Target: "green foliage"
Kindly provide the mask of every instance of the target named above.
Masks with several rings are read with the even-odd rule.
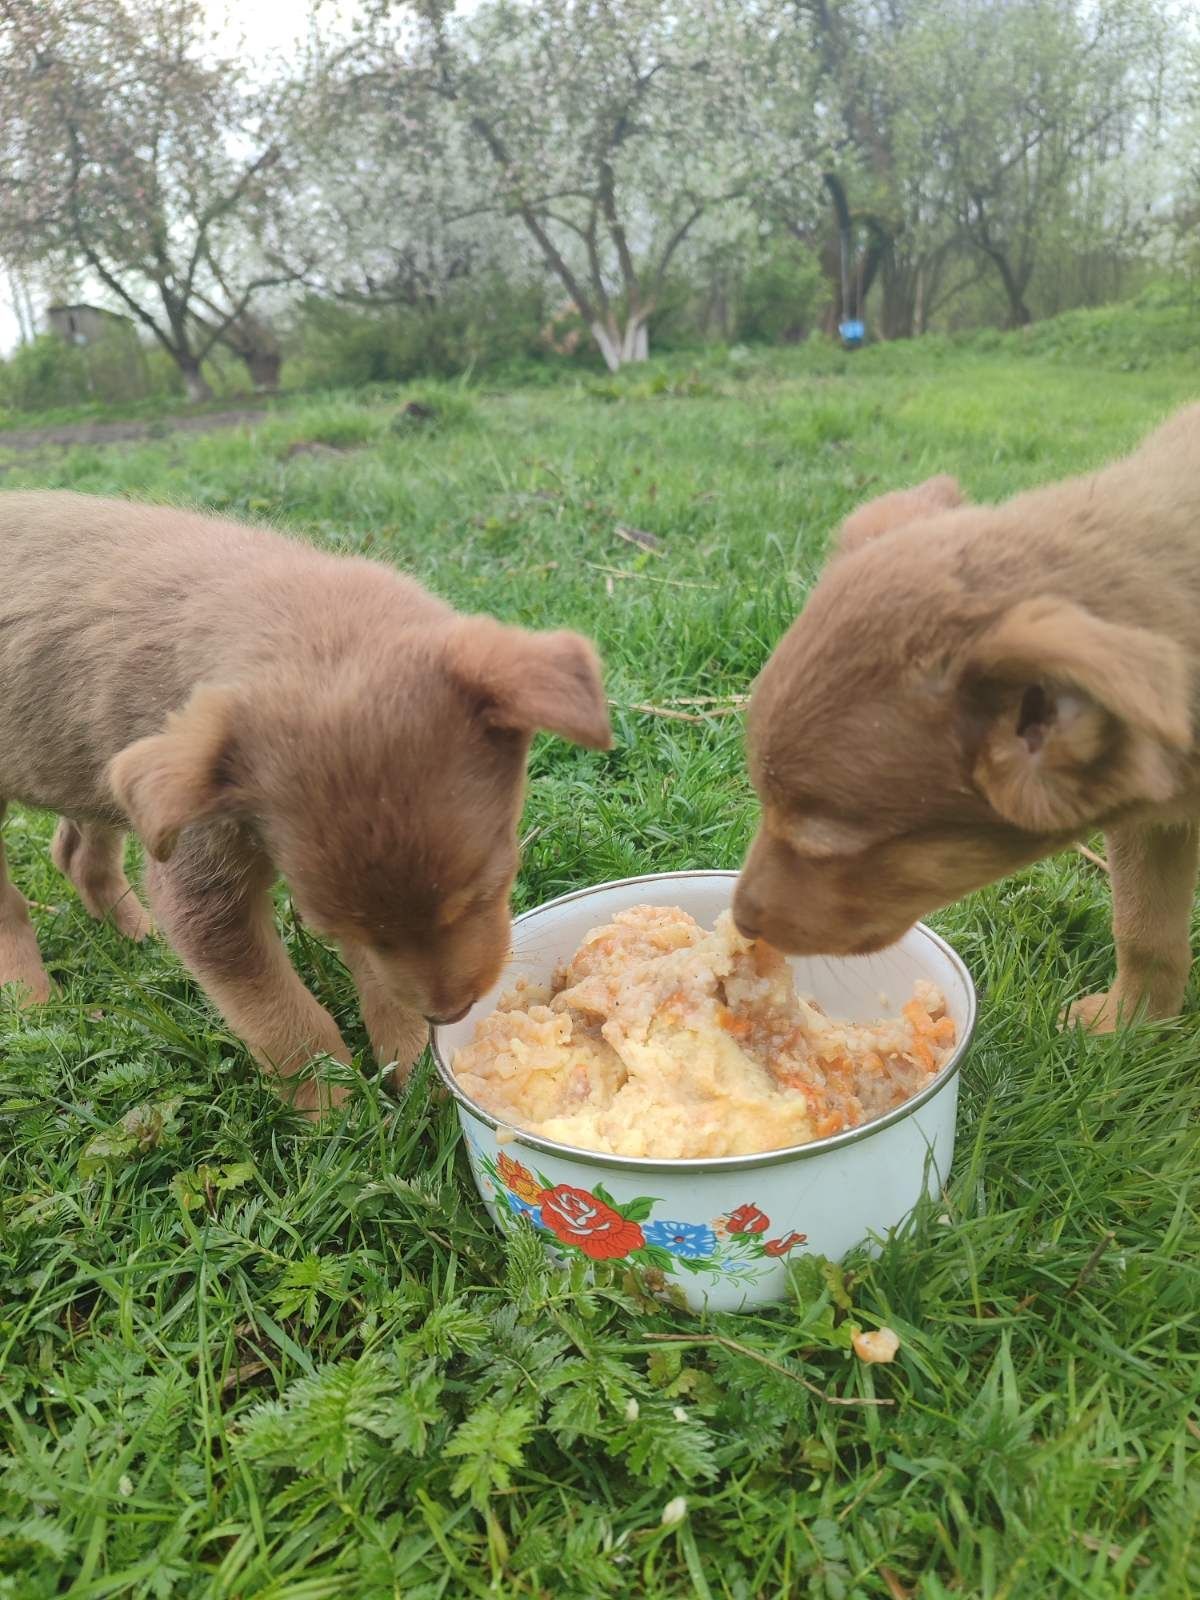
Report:
[[[213,1166],[202,1162],[194,1171],[177,1172],[172,1183],[182,1208],[187,1212],[206,1204],[210,1209],[216,1209],[221,1196],[244,1187],[254,1179],[255,1169],[251,1162],[236,1162]]]
[[[251,1411],[242,1430],[238,1449],[248,1460],[271,1464],[302,1474],[315,1475],[340,1484],[347,1473],[361,1471],[368,1461],[383,1458],[395,1433],[397,1403],[403,1392],[403,1368],[380,1354],[368,1354],[356,1359],[344,1359],[292,1384],[278,1402],[269,1402]]]
[[[898,1236],[841,1264],[797,1260],[788,1304],[740,1316],[693,1317],[653,1302],[611,1269],[552,1268],[528,1229],[500,1238],[476,1199],[451,1107],[431,1095],[428,1069],[399,1103],[381,1093],[369,1065],[347,1114],[316,1133],[274,1098],[164,944],[133,947],[87,917],[48,863],[53,820],[13,808],[4,829],[13,874],[30,900],[57,994],[35,1014],[0,996],[0,1596],[2,1600],[447,1597],[775,1600],[779,1597],[1178,1600],[1200,1592],[1200,1478],[1197,1473],[1200,1130],[1194,994],[1181,1023],[1108,1041],[1059,1033],[1063,1001],[1106,982],[1112,962],[1107,881],[1075,854],[1040,864],[938,916],[982,992],[981,1026],[963,1077],[957,1157],[946,1189]],[[808,591],[835,523],[861,498],[945,469],[983,500],[1101,463],[1199,389],[1186,301],[1167,288],[1116,315],[1093,313],[1087,343],[1041,352],[1020,334],[987,348],[942,337],[845,355],[823,342],[658,360],[595,396],[582,381],[471,393],[456,420],[442,386],[289,400],[238,429],[101,448],[0,452],[5,484],[188,501],[293,528],[324,544],[397,562],[458,605],[536,626],[578,626],[596,637],[606,661],[618,742],[601,755],[542,738],[534,745],[518,906],[609,876],[740,861],[755,820],[736,715],[678,723],[637,708],[744,692]],[[298,968],[361,1052],[357,1002],[337,956],[296,925],[283,900],[281,925]],[[893,1366],[865,1368],[848,1349],[851,1329],[884,1324],[903,1341]],[[415,396],[447,419],[394,432],[391,419]],[[657,534],[664,553],[650,558],[615,536],[617,523]],[[664,1527],[662,1508],[682,1495],[687,1515]],[[327,452],[289,454],[290,444],[325,439]]]
[[[183,381],[177,365],[168,353],[157,345],[143,348],[140,366],[145,378],[145,387],[142,394],[129,396],[131,400],[158,396],[176,398],[183,396]],[[114,403],[110,398],[109,405]]]
[[[469,1495],[473,1504],[483,1507],[492,1494],[506,1491],[511,1483],[513,1470],[521,1466],[525,1447],[533,1430],[534,1410],[528,1404],[512,1403],[502,1408],[491,1402],[486,1402],[458,1427],[445,1446],[445,1456],[460,1460],[450,1484],[450,1492],[455,1496]]]
[[[81,349],[90,398],[104,406],[121,405],[151,396],[179,393],[182,387],[178,369],[168,355],[159,348],[151,350],[144,346],[129,323],[113,318],[101,336]]]
[[[1073,311],[1029,328],[1022,339],[1022,347],[1028,355],[1070,363],[1099,361],[1123,371],[1146,371],[1164,360],[1200,360],[1200,294],[1194,284],[1154,284],[1132,304]]]
[[[744,342],[793,343],[809,335],[818,305],[826,295],[826,286],[816,256],[796,243],[784,240],[775,242],[750,265],[742,282],[735,335]]]
[[[452,289],[437,303],[389,308],[359,308],[313,297],[304,303],[290,344],[295,353],[288,365],[287,382],[300,386],[352,387],[374,383],[404,383],[417,378],[451,377],[547,354],[540,338],[543,310],[541,291],[511,287],[496,275]]]
[[[93,1136],[85,1146],[79,1158],[78,1173],[82,1180],[93,1178],[107,1167],[125,1163],[171,1139],[177,1130],[176,1114],[182,1102],[182,1096],[174,1096],[161,1102],[138,1105],[129,1110],[114,1127]]]
[[[25,427],[34,420],[52,422],[85,415],[103,420],[126,415],[160,418],[164,409],[183,404],[183,384],[178,365],[158,344],[142,344],[133,329],[115,320],[111,331],[86,346],[75,346],[54,334],[44,334],[16,350],[7,362],[0,362],[0,421],[6,410],[13,412],[13,421]],[[246,371],[222,351],[216,351],[204,368],[217,400],[245,393]]]
[[[19,347],[0,369],[0,403],[15,410],[32,411],[84,404],[91,398],[88,365],[82,350],[53,334],[46,333]]]

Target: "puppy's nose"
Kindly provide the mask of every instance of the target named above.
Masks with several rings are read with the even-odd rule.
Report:
[[[444,1016],[426,1015],[426,1021],[435,1026],[447,1026],[456,1023],[466,1016],[472,1005],[468,1003],[453,1015]]]
[[[733,899],[732,912],[735,925],[739,933],[746,939],[753,940],[761,938],[761,919],[758,907],[751,896],[740,884]]]

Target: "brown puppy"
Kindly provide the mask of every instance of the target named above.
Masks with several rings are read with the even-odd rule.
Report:
[[[957,487],[946,479],[876,502],[848,519],[851,549],[837,554],[756,684],[749,715],[750,763],[764,814],[736,893],[735,914],[741,928],[795,953],[866,954],[894,942],[919,916],[1097,829],[1106,832],[1113,879],[1118,976],[1110,994],[1086,998],[1071,1009],[1075,1018],[1105,1031],[1138,1011],[1161,1018],[1180,1009],[1190,965],[1189,923],[1197,866],[1200,808],[1200,410],[1197,405],[1173,417],[1131,456],[1097,473],[1019,496],[1000,507],[950,509]]]
[[[460,614],[387,566],[322,552],[276,533],[172,509],[58,493],[0,494],[0,801],[53,809],[62,816],[52,853],[90,911],[138,940],[150,925],[122,870],[122,833],[132,825],[147,847],[149,899],[158,924],[262,1066],[284,1079],[322,1052],[349,1060],[336,1024],[297,978],[274,927],[270,888],[282,873],[307,924],[338,942],[360,992],[365,1023],[378,1059],[409,1068],[426,1039],[426,1018],[454,1018],[494,982],[509,945],[509,893],[517,866],[516,833],[531,735],[541,728],[596,749],[611,743],[598,662],[589,642],[571,633],[533,633]],[[38,1001],[50,990],[23,898],[6,878],[0,853],[0,983],[18,982]],[[318,1105],[312,1084],[292,1085],[299,1105]]]

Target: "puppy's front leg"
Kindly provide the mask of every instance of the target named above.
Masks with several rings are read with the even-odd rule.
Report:
[[[333,1019],[303,985],[288,958],[275,926],[270,890],[275,874],[270,862],[228,830],[214,829],[192,841],[185,835],[169,861],[149,865],[147,883],[152,908],[159,927],[257,1061],[293,1104],[315,1116],[346,1099],[347,1091],[339,1085],[289,1081],[314,1057],[326,1054],[348,1064],[350,1056]]]
[[[428,1040],[429,1026],[421,1013],[399,1003],[377,971],[368,950],[354,941],[343,938],[341,945],[344,960],[353,977],[359,993],[363,1019],[378,1064],[381,1068],[392,1062],[396,1062],[395,1081],[397,1086],[402,1086]]]
[[[1181,1006],[1191,965],[1190,924],[1200,849],[1200,825],[1195,823],[1167,826],[1139,823],[1114,829],[1105,837],[1112,879],[1117,970],[1115,985],[1108,993],[1086,997],[1070,1007],[1069,1018],[1099,1032],[1113,1031],[1121,1020],[1132,1023],[1139,1014],[1150,1020],[1176,1015]]]

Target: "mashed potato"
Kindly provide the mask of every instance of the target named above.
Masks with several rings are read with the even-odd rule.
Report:
[[[860,1024],[835,1021],[795,992],[789,965],[776,950],[740,937],[728,912],[709,933],[680,908],[641,907],[629,909],[590,933],[547,987],[520,982],[478,1026],[473,1041],[455,1054],[453,1069],[463,1091],[503,1123],[596,1152],[663,1158],[739,1155],[801,1143],[858,1125],[904,1102],[934,1076],[954,1049],[955,1027],[935,986],[920,981],[899,1019]]]

